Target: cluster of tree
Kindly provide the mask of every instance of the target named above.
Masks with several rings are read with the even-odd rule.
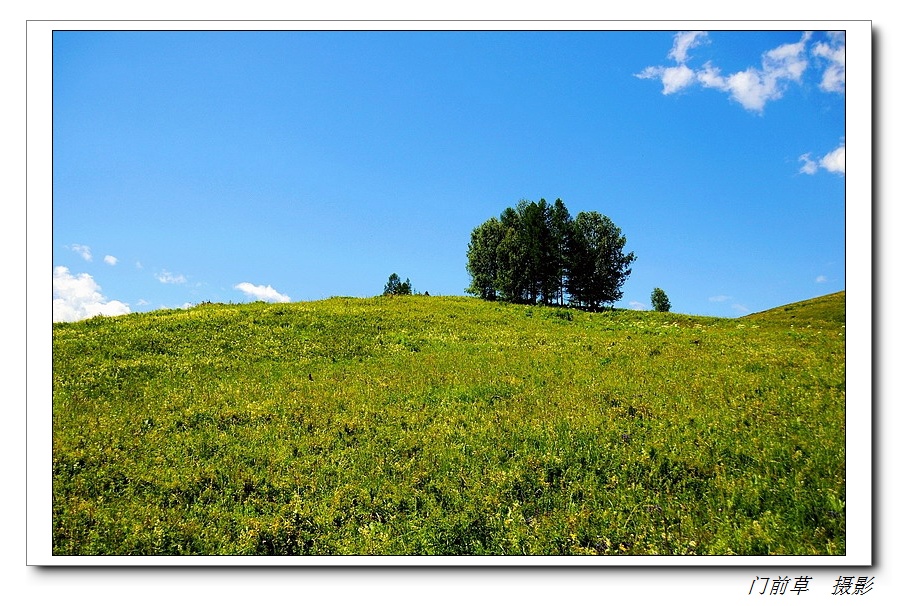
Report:
[[[593,211],[581,212],[573,219],[560,198],[550,205],[543,199],[537,202],[523,200],[515,206],[505,209],[498,219],[491,218],[473,230],[467,253],[467,268],[472,280],[467,292],[488,300],[503,300],[517,303],[567,305],[589,310],[596,310],[621,298],[623,285],[630,273],[629,265],[636,259],[634,252],[624,253],[626,240],[621,231],[608,217]]]
[[[384,288],[383,295],[407,295],[412,294],[412,287],[409,279],[407,278],[403,283],[398,274],[393,273],[388,277],[388,281]]]

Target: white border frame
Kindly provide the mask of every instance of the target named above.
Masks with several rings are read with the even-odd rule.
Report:
[[[27,147],[27,375],[27,565],[98,566],[594,566],[734,566],[769,567],[868,566],[873,564],[872,521],[872,368],[872,210],[873,206],[872,75],[872,23],[868,21],[522,21],[85,21],[27,21]],[[846,30],[846,148],[849,152],[846,173],[846,288],[847,298],[846,355],[846,471],[847,517],[846,556],[335,556],[52,556],[52,438],[51,297],[52,237],[52,31],[59,30],[590,30]]]

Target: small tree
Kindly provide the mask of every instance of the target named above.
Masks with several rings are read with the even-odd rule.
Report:
[[[392,273],[389,277],[383,293],[385,295],[406,295],[412,293],[412,287],[409,279],[407,279],[403,283],[397,273]]]
[[[665,292],[661,288],[656,288],[652,292],[651,299],[652,306],[654,311],[669,312],[671,307],[669,299]]]

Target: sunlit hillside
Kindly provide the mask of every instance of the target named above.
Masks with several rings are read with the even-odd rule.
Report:
[[[555,554],[606,556],[636,554],[845,554],[845,398],[844,297],[841,293],[734,320],[622,309],[600,313],[496,303],[461,297],[397,296],[279,304],[208,305],[53,325],[53,550],[55,554]]]

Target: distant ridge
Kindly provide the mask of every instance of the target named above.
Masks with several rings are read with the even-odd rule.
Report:
[[[838,292],[773,308],[768,310],[747,315],[743,319],[756,319],[768,322],[808,325],[827,324],[845,324],[846,318],[846,294],[844,290]]]

